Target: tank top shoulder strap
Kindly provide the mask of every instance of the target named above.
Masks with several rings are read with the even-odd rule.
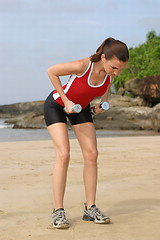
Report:
[[[89,62],[88,66],[85,71],[82,75],[77,75],[78,78],[83,77],[86,73],[88,76],[92,68],[93,63],[90,61]]]

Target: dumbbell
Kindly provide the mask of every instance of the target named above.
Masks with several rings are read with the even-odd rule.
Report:
[[[80,113],[82,109],[82,106],[80,104],[77,104],[73,105],[72,109],[73,113]],[[66,109],[64,108],[65,113],[66,111]]]
[[[110,107],[109,103],[105,101],[103,102],[101,102],[99,106],[99,108],[101,108],[105,111],[107,111]],[[94,115],[95,113],[95,106],[91,107],[91,114]]]

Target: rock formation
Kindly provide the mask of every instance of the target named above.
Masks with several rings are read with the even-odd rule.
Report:
[[[151,130],[160,131],[160,104],[155,105],[154,107],[150,107],[150,104],[151,103],[140,97],[133,98],[125,96],[115,95],[110,95],[109,100],[111,106],[109,110],[102,114],[98,114],[93,117],[96,129],[103,129],[112,130],[116,129],[135,130]],[[15,104],[7,105],[0,106],[0,118],[9,118],[6,122],[14,124],[14,128],[46,128],[43,114],[43,109],[44,101],[37,101],[35,102],[19,103]],[[99,103],[100,99],[95,99],[91,104],[93,105]]]
[[[137,79],[139,78],[132,79],[126,82],[125,87],[125,89],[129,92],[130,92],[135,96],[139,96],[148,102],[151,103],[151,106],[155,106],[154,105],[159,103],[160,101],[160,75],[156,76],[153,76],[145,77],[142,79]]]

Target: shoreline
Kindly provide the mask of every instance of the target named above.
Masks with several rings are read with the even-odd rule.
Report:
[[[0,128],[0,142],[5,142],[24,141],[28,141],[33,140],[31,141],[46,140],[51,140],[50,136],[47,129],[15,129],[4,127],[5,128]],[[105,137],[107,138],[112,137],[116,137],[135,136],[159,136],[160,134],[160,133],[156,132],[152,130],[107,130],[101,129],[103,130],[97,129],[96,128],[96,132],[97,138]],[[69,130],[69,138],[71,139],[75,139],[75,136],[73,130]]]

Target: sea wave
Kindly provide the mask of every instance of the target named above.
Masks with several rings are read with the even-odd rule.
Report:
[[[13,128],[13,124],[11,124],[5,123],[5,120],[7,119],[0,119],[0,129],[9,128]]]
[[[0,129],[8,128],[12,128],[14,126],[12,125],[0,125]]]

